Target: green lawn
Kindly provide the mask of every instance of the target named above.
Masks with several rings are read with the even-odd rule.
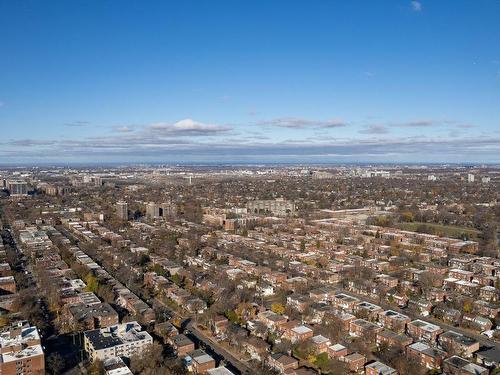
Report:
[[[457,238],[462,238],[462,234],[466,234],[472,239],[476,239],[480,231],[471,228],[455,226],[429,223],[417,222],[411,222],[407,223],[399,223],[395,226],[403,230],[412,231],[416,231],[420,226],[424,225],[433,230],[435,234],[448,237]]]

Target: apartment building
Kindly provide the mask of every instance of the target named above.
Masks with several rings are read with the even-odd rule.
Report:
[[[153,339],[146,331],[142,331],[141,327],[136,321],[119,324],[105,328],[97,329],[84,332],[84,348],[92,362],[97,359],[102,360],[113,357],[129,357],[135,354],[141,353],[147,346],[153,343]]]
[[[23,321],[12,324],[9,328],[0,333],[0,374],[5,375],[22,375],[27,374],[40,375],[45,373],[45,365],[43,349],[41,345],[40,336],[36,327],[31,327],[27,321]]]

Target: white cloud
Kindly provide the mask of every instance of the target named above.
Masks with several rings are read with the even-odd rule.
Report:
[[[216,125],[199,122],[189,118],[187,118],[172,124],[168,123],[155,123],[147,127],[148,130],[164,135],[176,135],[180,136],[185,135],[213,135],[230,131],[233,128],[226,126]]]
[[[257,125],[267,125],[281,127],[298,129],[299,128],[313,127],[320,128],[332,128],[343,127],[347,125],[345,122],[338,120],[313,120],[301,118],[291,117],[285,117],[281,118],[260,121]]]
[[[420,12],[422,9],[422,5],[420,1],[413,0],[415,1],[411,1],[412,9],[416,12]]]
[[[359,131],[359,133],[364,134],[385,134],[389,132],[389,130],[386,126],[382,125],[372,124],[374,125],[370,125]]]
[[[232,158],[249,157],[262,161],[290,157],[307,158],[335,156],[359,160],[367,160],[373,156],[391,161],[412,160],[450,161],[487,160],[498,162],[500,153],[500,138],[488,136],[475,138],[467,137],[457,138],[455,134],[450,137],[371,137],[367,139],[322,139],[317,142],[292,138],[281,142],[249,142],[245,139],[220,140],[216,142],[203,142],[190,140],[185,137],[161,139],[157,137],[134,136],[126,135],[104,138],[90,138],[78,140],[39,141],[31,139],[3,142],[0,153],[0,157],[19,159],[19,154],[26,160],[41,160],[45,159],[58,160],[63,154],[75,159],[84,158],[98,160],[102,157],[133,160],[137,161],[149,158],[154,159],[176,160],[180,156],[199,160]],[[22,146],[22,153],[18,152]]]
[[[127,133],[135,131],[134,130],[134,128],[130,126],[117,126],[119,127],[114,127],[113,130],[117,132],[123,133]]]

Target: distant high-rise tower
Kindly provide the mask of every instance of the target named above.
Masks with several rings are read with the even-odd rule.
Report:
[[[28,193],[28,186],[26,182],[25,181],[9,180],[7,182],[7,187],[9,191],[11,196],[20,196],[27,195]]]
[[[470,183],[474,182],[474,175],[471,173],[469,173],[467,177],[467,181]]]
[[[146,204],[146,217],[149,219],[154,219],[159,217],[160,215],[159,209],[159,205],[153,202],[150,202]]]
[[[127,202],[122,201],[118,201],[116,204],[116,213],[118,217],[122,220],[127,220],[128,218],[128,206]]]

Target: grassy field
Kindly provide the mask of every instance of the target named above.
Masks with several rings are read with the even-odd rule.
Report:
[[[455,238],[462,238],[464,234],[468,235],[470,239],[476,239],[480,231],[470,228],[455,226],[451,226],[438,224],[418,222],[410,222],[408,223],[398,223],[397,227],[403,230],[412,231],[416,231],[420,226],[424,225],[431,229],[434,232],[431,234],[437,234],[437,235]]]

